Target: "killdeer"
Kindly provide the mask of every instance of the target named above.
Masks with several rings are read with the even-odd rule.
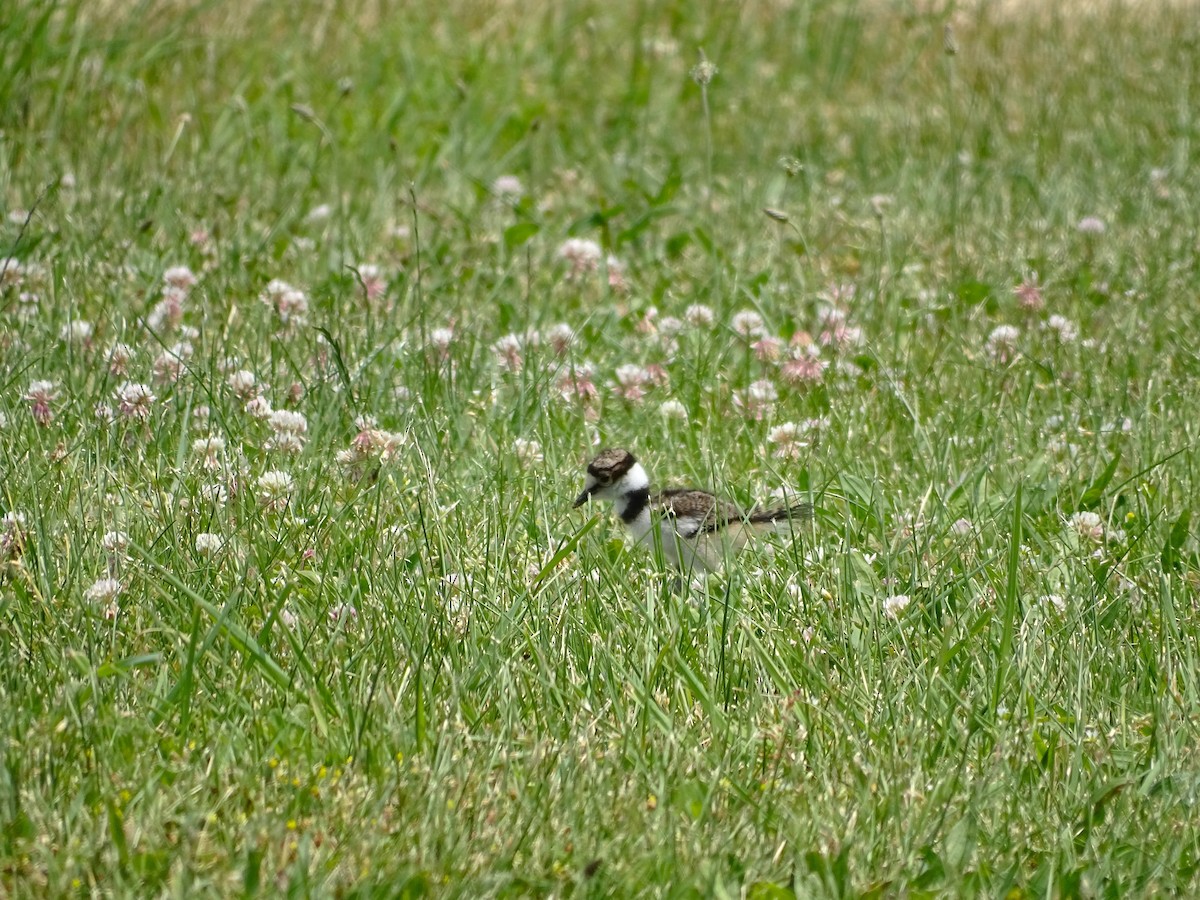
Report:
[[[665,558],[683,572],[715,571],[730,552],[738,550],[757,535],[809,519],[813,516],[812,504],[804,503],[793,506],[754,510],[748,513],[704,490],[677,488],[652,493],[647,472],[629,451],[621,449],[608,449],[599,453],[588,465],[584,488],[572,505],[577,508],[594,498],[613,502],[619,516],[639,543],[661,548]]]

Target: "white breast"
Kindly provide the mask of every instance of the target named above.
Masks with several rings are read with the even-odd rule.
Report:
[[[709,572],[717,570],[724,555],[721,547],[713,547],[712,535],[698,534],[701,524],[699,520],[661,516],[652,517],[649,508],[627,525],[635,541],[645,546],[653,553],[660,547],[665,562],[684,572]]]
[[[703,572],[712,571],[716,568],[708,559],[694,538],[686,537],[676,530],[676,523],[667,517],[659,521],[657,530],[664,558],[672,565],[684,572]],[[696,529],[691,529],[694,535]]]

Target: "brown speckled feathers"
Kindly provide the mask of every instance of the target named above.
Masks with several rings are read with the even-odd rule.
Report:
[[[811,504],[803,503],[795,506],[756,510],[746,515],[734,504],[724,501],[705,491],[694,489],[677,488],[664,490],[651,497],[651,504],[661,512],[676,519],[679,532],[683,537],[717,531],[733,523],[766,524],[794,519],[798,521],[811,518],[813,514]]]

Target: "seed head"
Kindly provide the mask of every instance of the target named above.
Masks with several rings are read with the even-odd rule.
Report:
[[[693,81],[703,88],[708,86],[719,72],[718,67],[704,56],[701,51],[701,60],[691,69],[689,74]]]

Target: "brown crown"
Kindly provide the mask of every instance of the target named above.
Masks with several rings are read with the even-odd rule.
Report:
[[[615,480],[627,473],[636,462],[632,454],[622,449],[608,449],[600,452],[588,465],[588,472],[594,476],[601,477],[606,475]]]

